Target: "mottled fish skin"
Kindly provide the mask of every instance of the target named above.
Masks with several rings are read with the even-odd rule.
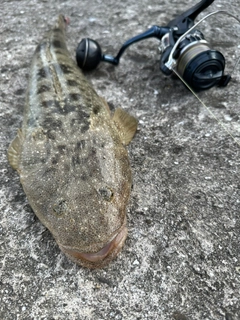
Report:
[[[44,225],[50,230],[62,251],[74,261],[83,266],[91,268],[103,267],[114,258],[121,248],[127,236],[126,219],[126,208],[129,198],[131,186],[131,172],[127,152],[124,146],[131,140],[136,130],[137,124],[136,120],[119,108],[112,117],[105,101],[98,96],[71,58],[65,43],[66,18],[59,16],[56,24],[37,47],[32,62],[22,127],[9,147],[8,154],[9,161],[13,168],[17,170],[20,176],[20,180],[29,202],[35,213]]]

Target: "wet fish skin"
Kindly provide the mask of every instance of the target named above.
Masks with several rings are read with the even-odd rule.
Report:
[[[51,232],[63,252],[74,261],[83,266],[91,268],[99,268],[104,266],[112,260],[120,250],[127,236],[126,219],[126,208],[129,198],[132,181],[129,160],[125,146],[130,142],[134,135],[137,127],[137,120],[121,109],[117,109],[112,117],[105,101],[98,96],[71,58],[66,46],[65,39],[66,19],[60,15],[56,24],[37,47],[32,61],[22,127],[8,148],[8,158],[11,165],[19,173],[21,183],[33,210],[40,220]]]

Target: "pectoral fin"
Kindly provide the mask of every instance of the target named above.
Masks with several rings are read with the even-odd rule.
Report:
[[[124,145],[128,145],[134,136],[137,129],[137,120],[132,116],[122,109],[118,108],[115,112],[113,116],[113,120],[115,123],[118,129],[121,140]]]
[[[18,170],[19,166],[20,155],[23,138],[22,132],[21,129],[19,129],[16,136],[9,146],[7,154],[8,154],[8,160],[13,169]]]

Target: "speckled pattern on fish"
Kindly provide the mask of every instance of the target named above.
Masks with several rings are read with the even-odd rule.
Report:
[[[128,144],[134,135],[137,127],[137,120],[121,109],[117,109],[112,117],[106,102],[95,91],[85,78],[70,56],[65,43],[65,32],[67,21],[63,16],[59,16],[56,24],[37,47],[32,61],[22,127],[9,147],[8,154],[9,161],[13,168],[18,171],[22,185],[31,206],[38,217],[53,235],[62,251],[74,261],[84,266],[92,268],[105,266],[120,250],[127,236],[126,219],[126,206],[128,202],[131,188],[131,172],[127,152],[124,145]]]

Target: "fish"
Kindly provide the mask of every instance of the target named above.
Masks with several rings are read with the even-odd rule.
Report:
[[[126,209],[129,199],[132,186],[131,167],[126,147],[134,136],[137,129],[137,120],[121,108],[117,108],[113,114],[104,98],[100,97],[78,67],[68,51],[66,43],[66,27],[70,20],[61,14],[52,29],[48,31],[36,48],[31,64],[22,125],[8,149],[8,159],[12,168],[16,170],[20,177],[20,181],[29,203],[37,217],[53,236],[62,252],[73,261],[81,266],[94,269],[105,267],[120,252],[127,236],[127,226]]]

